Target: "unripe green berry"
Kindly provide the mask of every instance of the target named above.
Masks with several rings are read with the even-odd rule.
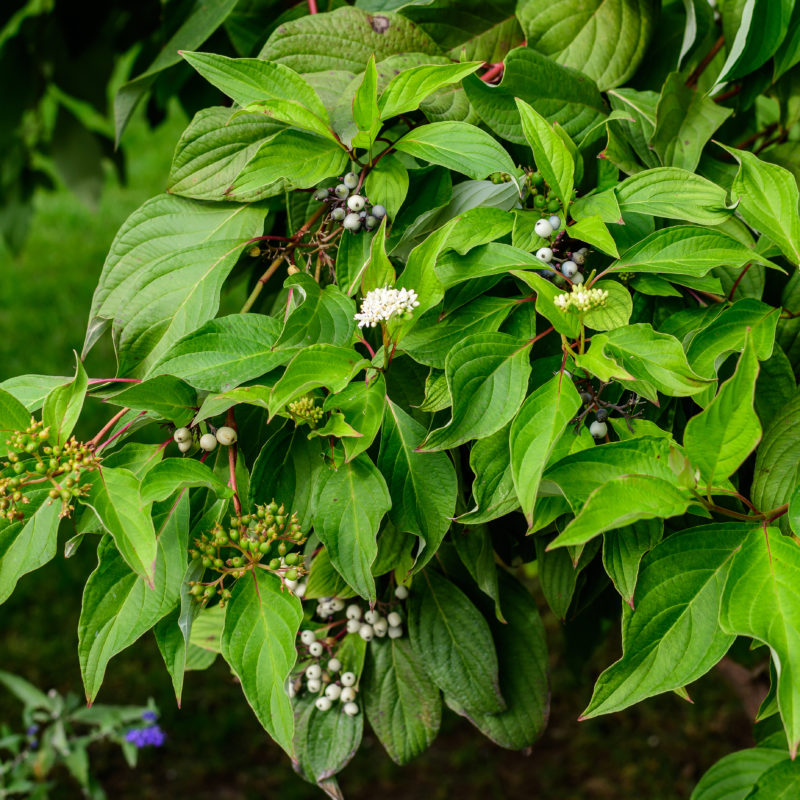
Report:
[[[314,196],[316,200],[321,201],[325,200],[329,196],[329,192],[327,188],[320,188],[315,191]]]

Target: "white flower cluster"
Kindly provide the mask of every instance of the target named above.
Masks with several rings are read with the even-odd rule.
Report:
[[[605,305],[608,295],[608,291],[591,288],[586,288],[581,284],[574,284],[572,287],[572,292],[561,294],[555,297],[553,302],[557,307],[566,312],[571,306],[580,312],[584,312]]]
[[[358,328],[375,327],[379,323],[388,321],[394,317],[411,313],[415,307],[419,306],[418,296],[414,290],[386,287],[370,290],[362,302],[360,312],[355,314],[355,318],[358,322]]]

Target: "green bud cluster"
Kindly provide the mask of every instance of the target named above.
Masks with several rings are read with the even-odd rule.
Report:
[[[52,500],[60,499],[62,503],[61,516],[67,516],[73,509],[71,500],[88,494],[89,484],[81,484],[81,475],[99,468],[99,458],[95,455],[92,445],[79,442],[73,436],[62,445],[50,444],[50,429],[44,427],[42,422],[31,418],[31,425],[23,431],[13,431],[5,443],[8,450],[7,460],[2,463],[4,474],[0,478],[0,517],[10,522],[22,520],[25,515],[22,508],[28,501],[24,494],[25,487],[49,483],[52,487],[48,493]]]
[[[560,203],[558,198],[554,192],[548,186],[540,172],[536,171],[526,172],[525,182],[530,195],[533,199],[533,207],[543,213],[553,214],[558,212],[560,208]],[[577,192],[573,190],[573,197],[569,203],[573,203]]]
[[[511,177],[508,173],[498,172],[490,174],[489,179],[492,183],[497,184],[507,183],[511,181]]]
[[[228,527],[218,524],[195,540],[189,552],[192,559],[200,560],[204,567],[219,574],[213,581],[190,581],[190,594],[199,602],[207,602],[219,596],[222,608],[231,595],[230,586],[254,568],[266,569],[278,575],[287,587],[291,588],[301,575],[305,574],[303,556],[297,550],[306,540],[296,513],[288,514],[283,504],[278,505],[274,500],[268,504],[256,506],[255,513],[230,516]]]
[[[306,423],[313,428],[319,423],[322,418],[324,413],[322,409],[316,405],[312,397],[306,395],[287,405],[287,410],[298,425]]]

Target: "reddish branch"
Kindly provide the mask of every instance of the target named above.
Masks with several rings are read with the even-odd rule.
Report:
[[[316,0],[308,0],[308,4],[309,14],[313,15],[318,13],[318,9]]]
[[[721,35],[704,58],[688,78],[685,85],[692,88],[696,86],[698,80],[707,67],[724,45],[724,35]]]

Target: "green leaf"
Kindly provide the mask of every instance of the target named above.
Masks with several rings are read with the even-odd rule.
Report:
[[[727,207],[725,190],[703,177],[676,167],[662,167],[643,171],[624,180],[614,190],[622,213],[634,212],[651,216],[682,220],[702,225],[717,225],[727,220],[733,212]]]
[[[392,760],[401,765],[406,763],[426,750],[437,736],[441,719],[441,697],[438,688],[432,684],[419,658],[406,639],[375,640],[369,644],[369,656],[361,681],[365,711],[371,726]]]
[[[146,503],[165,500],[179,489],[202,487],[208,488],[221,498],[228,498],[232,496],[232,490],[218,478],[210,467],[200,461],[188,458],[167,458],[157,464],[148,471],[142,482],[140,492],[142,501]]]
[[[221,641],[222,655],[240,681],[245,697],[265,730],[291,756],[294,727],[291,702],[286,691],[286,681],[296,661],[295,641],[303,617],[300,600],[283,589],[279,578],[262,570],[254,570],[235,583],[226,611]]]
[[[31,416],[25,406],[11,394],[4,390],[0,389],[0,455],[7,455],[8,447],[6,443],[7,433],[26,430],[31,425]]]
[[[511,274],[525,283],[536,293],[535,307],[537,312],[549,321],[558,333],[574,339],[579,335],[579,316],[565,312],[554,304],[555,297],[564,293],[553,282],[534,272],[524,272],[512,269]]]
[[[469,712],[498,713],[506,708],[499,686],[498,661],[489,626],[484,618],[461,590],[439,573],[430,569],[421,573],[412,585],[407,607],[410,642],[416,654],[433,681],[445,694]]]
[[[755,388],[759,370],[758,359],[747,336],[745,346],[733,376],[722,384],[714,400],[700,413],[689,420],[684,431],[684,445],[692,466],[698,468],[702,479],[708,487],[731,476],[741,465],[761,440],[762,428],[754,407]]]
[[[571,153],[562,139],[544,117],[539,114],[525,101],[517,98],[516,103],[521,117],[523,133],[532,150],[537,168],[550,188],[561,201],[562,208],[566,208],[572,198],[572,193],[575,164]]]
[[[269,404],[270,419],[288,404],[312,389],[323,386],[333,393],[341,392],[360,371],[369,366],[369,361],[360,357],[356,350],[327,344],[316,344],[307,347],[299,352],[288,365],[283,375],[272,389]]]
[[[346,461],[350,461],[369,448],[381,427],[386,403],[386,393],[385,380],[382,374],[379,374],[369,382],[359,380],[352,383],[339,393],[326,398],[324,406],[325,410],[335,409],[342,413],[346,422],[361,434],[360,438],[344,439],[342,443],[345,451]]]
[[[664,526],[661,520],[644,520],[635,524],[605,532],[603,536],[603,551],[602,556],[604,568],[615,587],[626,603],[633,608],[633,597],[638,578],[640,563],[644,555],[650,551],[662,539]]]
[[[719,619],[720,628],[727,634],[752,637],[769,647],[778,677],[777,700],[789,744],[790,755],[794,758],[800,741],[800,686],[795,672],[800,654],[800,624],[797,588],[800,575],[800,551],[794,539],[782,536],[776,528],[753,528],[732,561],[722,596]]]
[[[693,172],[698,166],[703,149],[714,133],[732,113],[732,109],[726,108],[701,92],[686,86],[685,76],[678,72],[672,72],[667,78],[662,89],[657,108],[655,130],[650,140],[651,145],[660,158],[663,165],[677,167]]]
[[[751,793],[746,796],[750,800],[788,800],[800,791],[800,765],[791,759],[786,759],[770,767],[758,777],[755,787]]]
[[[598,215],[584,216],[572,224],[569,228],[570,237],[582,241],[603,252],[616,258],[620,257],[617,246],[606,225]]]
[[[155,531],[150,514],[150,504],[145,504],[141,498],[139,481],[131,471],[121,468],[104,467],[87,475],[87,482],[90,488],[88,494],[80,498],[79,502],[92,508],[103,527],[113,537],[116,548],[132,570],[152,585],[157,553],[157,543]]]
[[[623,657],[599,676],[590,705],[582,715],[583,719],[618,711],[657,694],[683,687],[705,674],[726,653],[735,638],[719,629],[718,618],[724,583],[733,558],[748,536],[750,526],[730,523],[704,526],[673,534],[655,547],[643,560],[634,597],[635,609],[623,606],[622,639]]]
[[[321,474],[316,492],[314,524],[315,531],[327,549],[332,563],[349,585],[363,597],[370,600],[375,600],[375,586],[371,568],[377,554],[376,538],[382,518],[393,504],[383,476],[365,454],[352,461]]]
[[[126,220],[112,244],[95,293],[82,358],[86,355],[108,325],[113,322],[114,339],[119,359],[119,375],[144,374],[173,343],[215,316],[222,284],[238,258],[238,252],[248,240],[263,232],[264,211],[253,207],[208,204],[163,194],[147,202]]]
[[[361,82],[356,90],[352,105],[353,119],[359,131],[353,138],[353,146],[370,149],[381,127],[381,119],[379,115],[378,96],[378,77],[374,53],[369,60]]]
[[[46,499],[46,492],[42,492],[42,504],[27,520],[14,522],[4,527],[0,527],[0,603],[4,602],[12,593],[19,579],[24,575],[37,569],[47,563],[56,555],[58,526],[60,520],[61,502]]]
[[[76,357],[77,364],[75,377],[71,382],[53,389],[45,399],[42,410],[42,421],[45,428],[50,428],[51,440],[54,444],[63,445],[69,437],[73,430],[82,410],[88,386],[88,378],[82,363]]]
[[[380,119],[385,120],[416,110],[427,97],[443,87],[458,83],[466,76],[476,71],[481,65],[480,60],[457,64],[425,64],[405,70],[396,75],[382,93],[379,100]]]
[[[226,200],[225,192],[263,143],[282,129],[283,125],[270,119],[263,114],[235,114],[231,108],[216,106],[200,110],[186,129],[177,144],[166,187],[170,194],[201,200]]]
[[[275,63],[259,58],[229,58],[225,56],[209,53],[183,51],[180,55],[206,79],[241,107],[264,101],[290,101],[304,107],[325,123],[329,123],[328,112],[312,87],[296,72],[283,64]]]
[[[296,188],[311,188],[324,179],[342,173],[348,165],[348,153],[339,143],[314,134],[292,129],[280,132],[270,139],[263,143],[226,191],[226,198],[233,200],[250,200],[268,196],[275,193],[274,187],[284,180]]]
[[[791,18],[789,22],[787,34],[775,52],[774,57],[774,69],[773,82],[777,80],[800,61],[800,7],[795,3]]]
[[[765,747],[754,747],[728,754],[714,764],[702,777],[692,793],[690,800],[744,800],[748,798],[758,779],[773,766],[789,759],[786,751]]]
[[[198,404],[197,394],[192,387],[182,380],[170,374],[163,374],[128,386],[122,390],[108,396],[106,402],[119,406],[139,410],[152,412],[171,422],[177,427],[188,424],[195,414]]]
[[[584,324],[589,328],[600,331],[608,331],[618,329],[625,329],[633,311],[633,303],[630,291],[622,284],[616,281],[606,281],[595,282],[594,288],[609,293],[604,305],[591,309],[583,314]]]
[[[731,43],[727,58],[716,81],[716,85],[735,80],[755,71],[773,55],[786,34],[794,5],[793,0],[745,0],[742,10],[740,23],[734,39]]]
[[[381,158],[370,171],[365,180],[364,185],[365,192],[373,203],[381,204],[386,207],[389,219],[393,220],[406,198],[409,186],[409,180],[408,171],[398,156],[390,154]]]
[[[0,382],[0,392],[11,395],[15,398],[31,413],[37,411],[42,405],[46,396],[53,389],[69,381],[67,377],[40,375],[24,375],[10,378]],[[1,399],[4,395],[0,394],[0,421],[4,414],[8,413],[3,404],[11,401]],[[4,437],[0,436],[0,447],[4,446]],[[29,424],[30,418],[28,417],[23,429]],[[0,430],[3,430],[2,422],[0,422]]]
[[[533,524],[535,505],[541,478],[556,443],[581,406],[581,400],[572,381],[557,374],[528,397],[514,419],[510,431],[511,468],[515,490],[529,527]]]
[[[654,232],[623,253],[622,257],[607,268],[607,272],[623,272],[656,273],[661,275],[680,274],[702,277],[712,269],[721,265],[740,268],[749,263],[756,263],[771,266],[776,266],[754,250],[718,229],[689,226],[672,226]]]
[[[455,512],[458,486],[455,469],[446,453],[419,453],[417,448],[426,434],[425,428],[387,398],[378,459],[378,466],[386,481],[393,503],[388,516],[398,530],[415,534],[421,541],[414,568],[415,572],[420,570],[435,554],[450,525]]]
[[[304,597],[308,599],[314,599],[324,597],[350,598],[356,596],[356,592],[349,587],[345,580],[332,565],[328,551],[323,546],[312,561],[306,585],[306,590]]]
[[[549,122],[559,124],[570,137],[578,142],[608,111],[595,83],[581,72],[557,64],[546,56],[529,47],[520,47],[512,50],[505,59],[505,67],[501,83],[496,87],[488,85],[475,76],[468,76],[463,82],[468,99],[482,119],[496,134],[516,144],[526,143],[515,98],[523,99]]]
[[[549,546],[551,548],[582,544],[608,530],[625,526],[641,520],[656,518],[667,518],[685,513],[692,501],[692,496],[688,491],[678,488],[673,482],[652,476],[640,475],[625,475],[610,480],[593,491],[577,515]]]
[[[437,164],[466,175],[474,179],[482,179],[491,174],[498,171],[513,175],[517,173],[514,162],[503,147],[484,131],[468,123],[455,121],[445,121],[422,125],[410,131],[394,143],[395,149],[430,163]]]
[[[580,70],[596,82],[602,91],[625,83],[633,74],[644,57],[658,17],[659,4],[653,0],[592,0],[585,2],[570,0],[554,4],[545,0],[527,0],[518,4],[517,14],[526,36],[528,46],[562,64]]]
[[[454,402],[451,421],[430,433],[418,449],[427,452],[452,448],[471,440],[484,438],[502,428],[514,415],[524,399],[530,372],[529,345],[503,333],[487,333],[468,336],[460,346],[449,353],[445,363],[448,387]]]
[[[158,526],[157,545],[152,588],[126,564],[110,537],[104,537],[98,548],[98,566],[86,583],[78,629],[80,666],[87,699],[91,703],[99,691],[107,665],[111,658],[129,646],[173,609],[178,600],[186,567],[186,552],[189,529],[189,497],[185,496],[164,506],[164,510],[155,516]]]
[[[763,161],[753,154],[746,151],[725,147],[726,151],[733,155],[739,163],[739,170],[731,187],[731,196],[734,201],[738,200],[737,210],[751,227],[769,237],[795,266],[800,265],[800,191],[793,175],[783,167]]]
[[[222,392],[267,373],[273,368],[288,360],[290,353],[271,350],[280,332],[280,323],[272,317],[258,314],[235,314],[211,320],[177,341],[149,371],[149,375],[171,375],[181,379],[198,389],[211,392]]]
[[[497,619],[502,622],[506,622],[501,608],[498,584],[498,569],[495,563],[495,556],[490,533],[487,526],[476,527],[463,527],[460,532],[452,534],[451,539],[459,558],[481,591],[494,601],[494,612]]]
[[[482,713],[460,709],[449,694],[445,700],[452,709],[465,716],[486,736],[497,745],[510,749],[522,750],[531,746],[542,733],[549,715],[548,659],[545,631],[534,599],[525,587],[505,572],[500,573],[501,597],[507,618],[507,624],[493,619],[490,624],[499,660],[500,688],[508,706],[501,713]]]

